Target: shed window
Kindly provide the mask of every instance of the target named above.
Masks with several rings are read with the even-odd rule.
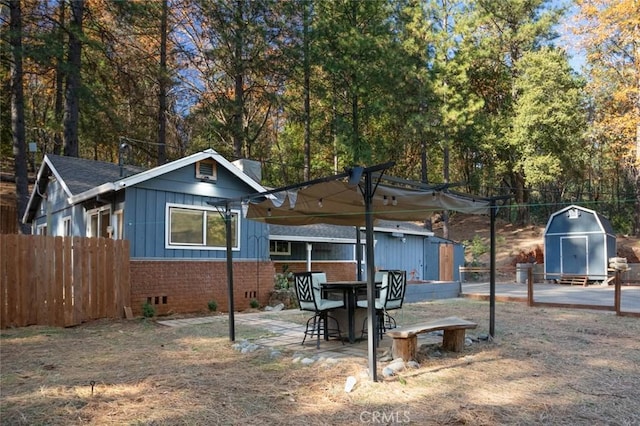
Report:
[[[567,214],[569,219],[576,219],[580,217],[580,211],[577,209],[573,208],[568,210],[568,214]]]
[[[226,249],[226,230],[224,216],[216,210],[187,206],[168,205],[168,222],[167,248],[196,249]],[[238,225],[239,211],[232,211],[231,218],[231,228],[232,248],[239,249],[239,229]]]

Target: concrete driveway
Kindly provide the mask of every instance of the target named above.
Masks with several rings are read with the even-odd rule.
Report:
[[[557,303],[577,305],[610,306],[613,310],[614,304],[615,286],[590,285],[586,287],[556,284],[535,283],[534,288],[534,302],[549,303]],[[512,283],[496,283],[496,300],[514,300],[526,302],[527,298],[527,285]],[[640,313],[640,286],[623,285],[621,289],[621,312]],[[462,297],[489,298],[489,282],[481,283],[462,283]]]

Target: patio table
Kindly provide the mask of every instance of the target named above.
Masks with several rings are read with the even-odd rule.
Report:
[[[327,291],[338,290],[342,291],[343,296],[346,300],[346,320],[348,331],[348,339],[350,343],[354,343],[356,340],[355,322],[356,323],[357,312],[363,312],[364,316],[360,317],[363,321],[366,316],[366,310],[357,310],[357,296],[359,291],[367,288],[367,281],[334,281],[332,282],[326,282],[322,284],[322,290]],[[341,327],[341,329],[345,322],[344,315],[339,315],[335,315]],[[336,309],[336,313],[340,312]]]

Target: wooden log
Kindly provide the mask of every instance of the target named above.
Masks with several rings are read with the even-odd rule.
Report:
[[[392,344],[392,355],[394,359],[398,358],[402,358],[406,362],[416,358],[417,350],[417,335],[413,335],[406,338],[394,338]]]

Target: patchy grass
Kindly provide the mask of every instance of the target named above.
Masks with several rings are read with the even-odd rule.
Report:
[[[479,342],[458,353],[423,359],[420,368],[403,371],[399,376],[373,383],[363,378],[367,359],[352,358],[335,364],[317,363],[307,368],[292,361],[292,352],[285,351],[283,357],[273,360],[266,350],[243,356],[232,349],[226,322],[176,328],[162,327],[150,321],[99,321],[67,329],[28,327],[0,332],[1,388],[0,417],[2,424],[138,424],[142,425],[279,424],[356,424],[360,423],[465,424],[639,424],[640,376],[639,319],[618,317],[608,312],[527,307],[516,303],[496,303],[496,338],[491,342]],[[476,321],[480,326],[470,334],[488,333],[489,311],[487,302],[457,299],[406,305],[396,316],[404,323],[452,315]],[[236,338],[254,338],[268,334],[263,330],[237,325]],[[353,392],[344,393],[344,381],[349,374],[360,378]],[[301,315],[283,314],[282,319],[297,318]]]

